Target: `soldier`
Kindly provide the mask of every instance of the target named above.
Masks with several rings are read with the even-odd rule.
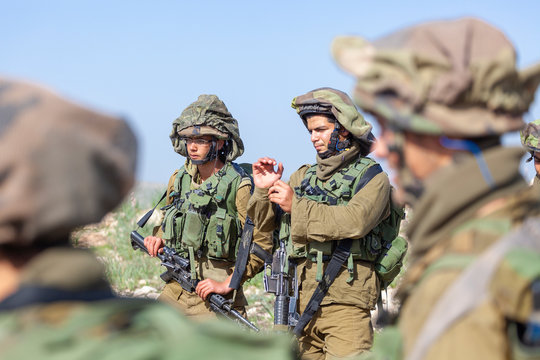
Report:
[[[534,165],[536,173],[533,181],[533,185],[537,188],[540,184],[540,147],[539,143],[540,139],[540,119],[534,121],[527,124],[525,128],[520,131],[520,137],[522,145],[531,155],[527,162],[529,162],[534,159]]]
[[[244,150],[237,123],[221,100],[216,95],[200,95],[198,100],[188,106],[174,122],[170,137],[175,151],[187,158],[185,166],[174,172],[169,181],[167,191],[167,205],[162,223],[154,235],[146,238],[145,243],[152,256],[161,251],[166,241],[182,255],[189,259],[193,278],[201,279],[194,293],[185,292],[177,282],[171,281],[166,285],[159,299],[178,304],[186,314],[201,319],[215,316],[205,301],[211,293],[220,294],[233,301],[234,308],[244,315],[247,303],[241,287],[242,282],[258,273],[261,269],[268,252],[272,252],[272,241],[269,234],[262,234],[255,229],[253,233],[253,245],[245,269],[236,269],[237,277],[231,282],[238,248],[246,219],[246,208],[251,192],[251,177],[238,165],[232,161],[241,155]]]
[[[540,307],[540,236],[537,219],[520,226],[524,221],[539,216],[540,202],[518,172],[523,149],[501,147],[500,138],[504,133],[519,130],[523,125],[522,116],[529,108],[540,80],[540,65],[520,71],[516,69],[514,48],[501,31],[473,17],[418,25],[371,42],[355,37],[339,37],[333,43],[333,56],[341,67],[356,76],[355,102],[364,110],[374,115],[383,130],[376,147],[376,154],[385,158],[396,172],[403,199],[412,205],[413,214],[407,230],[412,250],[406,272],[400,286],[401,308],[397,325],[384,332],[375,345],[373,358],[442,359],[501,359],[538,357],[540,341],[538,334]],[[509,232],[519,227],[519,233]]]
[[[299,337],[301,356],[306,359],[315,359],[350,356],[369,349],[372,344],[373,334],[370,311],[375,305],[379,294],[380,286],[373,264],[384,240],[381,235],[383,227],[381,222],[391,214],[390,197],[391,187],[387,176],[376,162],[367,157],[373,138],[370,125],[356,109],[350,98],[343,92],[329,88],[320,88],[293,99],[292,104],[309,132],[317,155],[315,165],[305,165],[292,174],[288,183],[281,180],[284,165],[269,157],[260,158],[253,166],[255,189],[248,206],[248,214],[262,231],[273,231],[276,216],[279,220],[279,237],[286,242],[289,264],[296,264],[299,284],[299,297],[298,308],[303,312],[294,331]],[[320,284],[329,284],[327,276],[333,254],[339,251],[343,261],[335,267],[337,275],[319,305],[310,299]],[[274,204],[279,205],[282,215]]]
[[[116,297],[105,279],[103,268],[91,251],[73,248],[69,243],[70,231],[76,227],[97,221],[117,205],[132,186],[135,166],[136,144],[133,133],[124,121],[99,114],[70,103],[47,91],[34,86],[0,78],[0,271],[0,358],[4,360],[15,359],[205,359],[216,358],[241,359],[290,357],[287,339],[264,338],[238,330],[234,325],[220,323],[197,326],[190,323],[175,310],[163,304],[147,300]]]

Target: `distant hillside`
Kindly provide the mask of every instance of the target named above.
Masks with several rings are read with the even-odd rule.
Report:
[[[154,206],[153,201],[157,201],[165,190],[166,188],[166,184],[155,183],[147,182],[137,182],[134,189],[133,193],[139,204],[152,207]]]

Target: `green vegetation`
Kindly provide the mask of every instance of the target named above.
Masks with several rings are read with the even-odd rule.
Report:
[[[116,210],[111,213],[99,224],[83,228],[74,233],[73,242],[78,246],[91,248],[105,265],[108,278],[116,292],[123,295],[132,294],[136,289],[147,285],[159,290],[163,287],[163,282],[159,276],[163,270],[157,258],[152,258],[138,250],[134,252],[130,240],[130,232],[137,228],[136,221],[159,200],[161,193],[157,190],[150,203],[140,203],[132,196],[123,202]],[[148,224],[145,228],[137,230],[144,236],[151,234],[153,225]]]
[[[137,228],[136,222],[142,216],[161,198],[162,190],[156,190],[149,200],[140,202],[133,195],[124,201],[116,210],[111,213],[99,224],[88,226],[80,229],[73,234],[72,240],[76,246],[91,248],[105,265],[107,277],[118,294],[126,296],[132,296],[136,290],[146,286],[153,287],[159,294],[164,284],[159,276],[163,270],[157,258],[152,258],[138,250],[134,251],[131,246],[129,235],[131,231]],[[263,274],[260,273],[244,284],[244,291],[249,304],[247,309],[250,320],[263,330],[271,330],[273,322],[273,311],[274,295],[264,293]],[[151,234],[154,225],[149,222],[144,229],[137,229],[144,236]],[[391,284],[392,289],[400,281],[402,273]],[[406,228],[407,222],[405,220],[402,228]],[[407,256],[403,262],[407,265]]]
[[[79,229],[72,235],[72,241],[76,246],[89,248],[93,250],[106,267],[106,272],[108,279],[117,293],[124,296],[132,296],[134,291],[148,285],[160,292],[164,284],[159,276],[164,270],[157,258],[152,258],[138,250],[134,251],[131,246],[129,237],[131,232],[137,228],[136,221],[155,205],[162,195],[162,190],[156,190],[150,201],[138,201],[133,195],[127,199],[114,211],[108,215],[101,223]],[[263,277],[262,272],[244,284],[244,291],[249,304],[247,311],[250,320],[263,330],[270,330],[273,323],[273,309],[274,295],[264,293]],[[150,235],[154,225],[149,222],[144,228],[136,230],[143,236]]]

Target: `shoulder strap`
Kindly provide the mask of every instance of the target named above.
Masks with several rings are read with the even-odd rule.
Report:
[[[353,239],[345,239],[339,241],[335,250],[334,251],[326,269],[322,280],[318,285],[310,299],[298,321],[298,322],[293,331],[297,336],[300,336],[304,329],[311,320],[318,309],[329,288],[337,276],[342,267],[342,266],[349,257]],[[383,171],[379,164],[369,167],[360,180],[355,190],[355,194],[362,189],[374,176]]]
[[[425,322],[407,359],[412,360],[421,360],[434,343],[455,321],[474,309],[486,299],[490,281],[498,265],[506,253],[513,248],[523,248],[540,253],[540,219],[529,219],[518,229],[503,237],[481,254],[479,258],[466,268],[456,281],[442,295]]]
[[[375,165],[369,167],[359,181],[355,189],[355,193],[357,193],[372,179],[378,174],[382,172],[382,168],[379,164],[375,164]]]

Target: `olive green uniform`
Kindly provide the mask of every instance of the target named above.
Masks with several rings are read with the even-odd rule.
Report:
[[[215,313],[211,311],[208,303],[204,301],[195,293],[190,293],[182,289],[178,282],[172,281],[165,285],[160,299],[180,306],[186,315],[201,318],[216,317]],[[199,281],[209,278],[218,281],[223,281],[233,272],[235,263],[231,258],[225,259],[211,259],[204,255],[201,257],[195,256],[195,262]],[[251,182],[248,178],[239,182],[234,202],[236,207],[238,217],[243,227],[246,217],[246,208],[251,192]],[[254,254],[250,254],[245,272],[243,276],[243,281],[257,275],[265,262]],[[228,294],[224,297],[233,300],[234,308],[244,314],[247,301],[241,288]],[[269,253],[272,251],[272,243],[270,235],[262,233],[254,228],[253,242]],[[192,178],[191,185],[192,190],[204,186],[216,177],[215,175],[200,184],[194,179],[198,179],[197,167],[186,162],[185,169]],[[167,189],[167,204],[171,204],[172,200],[169,194],[174,191],[174,183],[180,170],[176,170],[170,178]],[[156,236],[161,237],[163,233],[160,226],[156,230]]]
[[[370,310],[374,308],[379,292],[379,283],[372,263],[359,260],[354,260],[354,281],[349,282],[349,273],[346,266],[340,271],[323,300],[319,309],[306,328],[299,340],[303,358],[312,359],[342,357],[356,354],[371,347],[373,335],[370,319]],[[294,246],[300,246],[310,242],[330,242],[347,238],[360,239],[370,232],[376,225],[389,215],[390,209],[389,202],[390,186],[387,174],[379,173],[344,206],[335,206],[324,204],[298,196],[293,197],[290,221],[290,235]],[[248,214],[262,231],[271,231],[274,227],[274,208],[268,198],[268,189],[256,188],[248,204]],[[298,309],[302,312],[318,284],[316,260],[306,258],[298,261],[299,296]],[[299,187],[309,166],[304,166],[290,176],[289,184],[293,189]],[[326,169],[326,180],[351,162],[339,162],[340,154],[331,166]],[[357,148],[348,151],[358,153]],[[326,261],[322,270],[326,269]]]
[[[49,248],[30,262],[24,271],[20,290],[0,303],[0,358],[5,360],[16,359],[114,359],[122,358],[139,359],[279,359],[292,357],[289,339],[267,335],[263,338],[257,335],[239,331],[235,325],[219,321],[205,324],[194,324],[183,318],[173,309],[161,303],[147,300],[120,298],[114,296],[105,280],[102,266],[91,252],[67,247]]]
[[[517,70],[515,48],[501,31],[479,19],[462,18],[415,25],[373,41],[355,37],[340,37],[333,42],[333,54],[340,66],[357,77],[355,92],[356,105],[375,115],[384,126],[386,149],[396,160],[399,181],[412,207],[412,219],[407,228],[411,249],[407,271],[400,285],[399,295],[402,305],[396,326],[385,329],[374,345],[372,358],[391,359],[527,359],[540,358],[538,339],[528,338],[515,330],[533,324],[540,327],[540,304],[533,310],[533,289],[540,276],[540,234],[539,227],[540,199],[534,187],[528,187],[518,170],[523,150],[502,147],[499,140],[503,134],[523,128],[522,115],[529,109],[540,81],[540,64]],[[428,155],[410,151],[414,149],[442,151],[434,157],[441,161],[420,169],[421,161],[429,161]]]
[[[173,309],[161,303],[147,300],[119,298],[115,296],[106,280],[103,266],[89,250],[74,249],[69,245],[70,233],[74,228],[96,222],[116,207],[131,189],[134,182],[136,155],[136,139],[125,120],[108,117],[73,104],[44,89],[17,81],[0,78],[0,120],[2,135],[0,165],[0,272],[2,279],[0,285],[0,358],[4,360],[37,359],[217,359],[290,358],[289,340],[268,336],[264,338],[239,330],[236,326],[216,321],[202,326],[192,324]]]
[[[444,292],[459,278],[464,269],[505,234],[531,216],[538,216],[540,212],[540,202],[519,174],[518,165],[523,152],[519,149],[509,149],[498,147],[484,153],[496,182],[496,188],[492,189],[483,181],[475,160],[471,157],[442,170],[431,179],[425,193],[415,208],[414,216],[408,228],[410,240],[414,245],[406,275],[401,285],[401,295],[404,302],[401,309],[397,330],[387,330],[373,356],[386,353],[387,358],[402,358],[411,352],[426,321]],[[424,359],[511,359],[514,345],[507,331],[508,319],[526,322],[531,310],[531,295],[522,268],[539,271],[540,253],[534,253],[518,258],[521,268],[509,265],[508,261],[501,263],[489,285],[489,293],[480,305],[458,319],[438,338],[432,343]],[[394,353],[389,354],[390,343],[394,348]]]

